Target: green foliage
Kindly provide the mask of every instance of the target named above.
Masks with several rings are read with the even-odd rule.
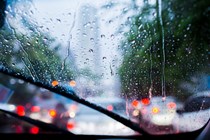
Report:
[[[209,11],[210,1],[200,1],[192,0],[190,1],[176,0],[169,2],[165,0],[162,3],[162,16],[161,18],[158,12],[158,3],[155,5],[145,4],[140,13],[132,17],[132,24],[130,25],[130,29],[125,35],[126,39],[122,42],[121,49],[124,56],[123,63],[119,70],[122,83],[122,92],[127,96],[140,98],[143,96],[148,96],[149,87],[153,87],[153,95],[161,95],[162,89],[162,76],[165,75],[166,95],[174,95],[181,98],[185,98],[184,95],[188,96],[185,90],[179,86],[183,81],[191,82],[191,77],[198,74],[209,73],[208,59],[210,43],[210,9]],[[160,18],[163,20],[163,33],[161,29]],[[164,51],[163,48],[162,39],[164,39]],[[163,61],[165,56],[165,64]],[[163,71],[163,66],[164,68],[164,74]]]
[[[37,81],[50,84],[53,80],[57,80],[62,82],[65,81],[69,81],[75,78],[73,74],[73,70],[71,69],[71,65],[64,60],[62,60],[61,56],[58,51],[62,44],[57,44],[56,40],[46,33],[37,30],[37,26],[33,24],[26,20],[23,22],[26,28],[24,34],[19,31],[8,24],[6,24],[1,28],[0,33],[0,55],[1,53],[0,62],[0,66],[6,68],[26,77],[27,78],[32,78]],[[28,100],[34,98],[31,90],[27,89],[27,84],[19,84],[16,81],[16,85],[10,83],[11,77],[1,76],[0,81],[5,86],[12,88],[16,88],[18,85],[22,89],[16,89],[12,99],[15,102],[19,104],[24,104],[24,102]],[[16,96],[21,96],[21,98],[16,98]],[[32,33],[29,31],[33,31]]]
[[[24,35],[20,34],[11,34],[9,39],[6,39],[3,34],[3,33],[7,34],[6,33],[5,31],[1,31],[2,33],[1,44],[3,44],[1,48],[0,49],[2,55],[3,53],[3,57],[1,57],[1,63],[6,67],[22,73],[23,74],[28,77],[29,76],[36,79],[37,80],[41,79],[44,82],[50,82],[53,80],[71,80],[73,77],[73,73],[69,70],[71,69],[63,68],[62,64],[63,64],[61,57],[58,55],[54,49],[51,49],[52,45],[55,41],[48,36],[47,35],[34,33],[33,35],[29,36]],[[10,40],[8,41],[4,42],[6,41],[4,40]]]

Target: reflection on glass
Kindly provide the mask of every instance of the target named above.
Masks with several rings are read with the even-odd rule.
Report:
[[[1,87],[0,88],[2,98],[3,94],[7,100],[1,99],[0,109],[2,109],[16,113],[20,116],[26,116],[36,120],[39,120],[43,122],[53,124],[57,127],[65,129],[70,131],[76,134],[89,134],[112,135],[121,135],[122,131],[124,135],[129,135],[138,134],[131,129],[117,121],[95,110],[59,95],[46,89],[24,82],[19,83],[17,78],[15,78],[1,74],[0,75],[1,79],[5,79],[5,81],[0,80]],[[27,122],[21,123],[20,124],[21,120],[16,120],[15,122],[21,130],[21,133],[34,133],[32,134],[41,133],[46,133],[46,130],[41,130],[37,127],[32,126],[27,124]],[[13,131],[13,125],[10,121],[10,117],[6,117],[4,118],[9,121],[1,125],[2,129],[2,132],[10,133],[10,131]],[[100,104],[101,106],[105,105],[120,112],[118,109],[122,104],[114,103],[112,108],[112,104],[106,105],[110,102],[105,102],[101,101]],[[3,112],[1,112],[0,117],[4,117],[5,116]],[[14,83],[6,82],[11,80],[13,78]],[[9,126],[8,131],[6,126]]]

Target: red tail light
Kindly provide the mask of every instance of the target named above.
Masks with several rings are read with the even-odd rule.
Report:
[[[68,122],[67,124],[67,128],[68,130],[72,130],[75,126],[75,123],[73,122]]]
[[[135,100],[132,101],[132,105],[134,108],[138,107],[139,103],[139,101]]]
[[[106,110],[113,111],[113,106],[112,105],[108,105],[107,108],[108,109]]]
[[[25,114],[25,110],[24,106],[20,105],[16,107],[16,113],[20,116],[24,116]]]
[[[56,110],[52,109],[50,110],[49,111],[49,115],[54,118],[57,114]]]
[[[15,125],[16,134],[17,133],[23,133],[23,129],[22,126],[18,125]]]
[[[141,98],[141,103],[144,105],[149,105],[150,103],[150,99],[148,98],[143,98],[142,100]]]
[[[35,126],[30,128],[30,133],[33,134],[38,134],[39,132],[39,128]]]
[[[70,106],[70,110],[73,111],[77,110],[77,105],[73,104]]]
[[[32,106],[31,108],[31,112],[39,112],[40,111],[40,107],[38,106]]]
[[[176,107],[176,103],[172,102],[169,102],[167,105],[168,108],[171,109],[175,109]]]

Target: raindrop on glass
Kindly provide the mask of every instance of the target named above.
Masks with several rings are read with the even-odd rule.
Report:
[[[105,38],[105,35],[103,34],[102,33],[101,38]]]
[[[90,49],[89,52],[93,52],[93,49]]]

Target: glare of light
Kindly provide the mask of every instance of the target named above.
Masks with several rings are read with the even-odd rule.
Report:
[[[159,111],[160,111],[158,107],[153,107],[152,109],[152,113],[155,114],[159,113]]]
[[[14,111],[16,109],[15,105],[9,105],[9,109],[10,111]]]
[[[16,80],[15,79],[11,79],[10,82],[10,84],[15,84],[16,82]]]
[[[75,112],[70,112],[69,115],[72,119],[73,118],[75,117]]]
[[[176,107],[176,103],[172,102],[169,102],[167,105],[168,108],[171,109],[175,109]]]
[[[66,127],[67,127],[68,130],[72,130],[75,126],[74,122],[68,122]]]
[[[150,99],[148,98],[143,98],[142,100],[141,98],[141,103],[144,105],[149,105],[150,103]]]
[[[69,84],[71,87],[75,87],[76,85],[76,81],[72,80],[69,82]]]
[[[162,96],[162,101],[165,101],[166,99],[165,95],[163,98]]]
[[[139,101],[135,100],[132,101],[132,106],[136,108],[139,104]]]
[[[73,104],[70,106],[70,110],[73,111],[75,111],[77,109],[77,105]]]
[[[113,106],[112,105],[108,105],[107,108],[108,109],[106,110],[113,111]]]
[[[40,107],[38,106],[32,106],[31,111],[32,112],[39,112],[40,111]]]
[[[136,117],[137,116],[139,115],[139,110],[135,109],[132,114],[132,115]]]
[[[35,119],[40,119],[41,117],[39,113],[31,113],[29,116],[30,118]]]
[[[2,104],[1,103],[0,108],[5,110],[12,111],[12,112],[15,111],[16,107],[15,105],[11,104]]]
[[[39,128],[35,126],[30,128],[30,133],[33,134],[38,134],[39,132]]]
[[[53,80],[55,81],[51,81],[53,82],[51,83],[54,88],[56,86],[60,83],[56,80]]]
[[[24,106],[20,105],[16,107],[16,111],[19,116],[24,116],[25,114],[25,110]]]
[[[51,117],[55,117],[57,113],[56,112],[54,109],[50,109],[52,110],[49,110],[49,114]]]

